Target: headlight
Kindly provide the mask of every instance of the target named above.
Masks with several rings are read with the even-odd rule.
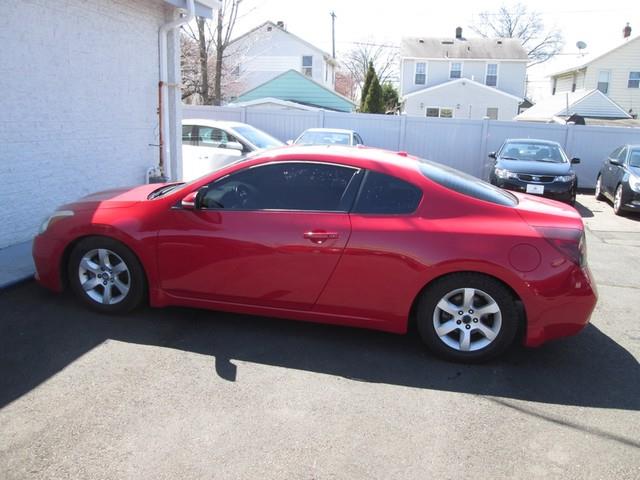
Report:
[[[635,192],[640,193],[640,177],[634,175],[630,175],[629,178],[629,184],[631,189]]]
[[[555,179],[556,181],[563,182],[569,182],[574,180],[575,178],[575,174],[571,174],[567,175],[561,176],[556,176]]]
[[[517,178],[517,174],[501,168],[496,168],[495,170],[495,174],[497,177],[502,179]]]
[[[42,223],[39,233],[42,234],[46,232],[50,225],[61,219],[66,217],[70,217],[74,215],[74,212],[70,210],[61,210],[55,212],[51,215]]]

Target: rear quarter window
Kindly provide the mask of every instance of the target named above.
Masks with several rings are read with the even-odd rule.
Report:
[[[470,197],[475,198],[492,203],[507,206],[516,206],[518,203],[517,197],[506,191],[470,175],[450,167],[431,161],[420,159],[420,169],[423,175],[429,179],[449,189]]]
[[[383,214],[388,215],[413,213],[417,208],[422,197],[422,190],[419,188],[405,181],[389,175],[373,171],[368,171],[364,179],[354,207],[352,211],[355,213],[368,214]]]

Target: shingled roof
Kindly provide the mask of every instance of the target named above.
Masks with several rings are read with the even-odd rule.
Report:
[[[442,59],[485,59],[508,60],[517,60],[528,61],[527,53],[518,39],[508,38],[489,39],[485,38],[461,39],[451,38],[404,37],[401,44],[401,56],[411,58]]]

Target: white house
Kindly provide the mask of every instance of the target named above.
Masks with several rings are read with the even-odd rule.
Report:
[[[336,62],[331,55],[290,32],[285,27],[283,22],[275,22],[268,21],[233,40],[227,50],[227,57],[232,64],[226,66],[231,72],[230,84],[226,89],[234,89],[227,94],[233,99],[250,90],[269,81],[281,74],[290,70],[295,70],[311,78],[322,85],[333,90],[335,85],[335,72]]]
[[[400,56],[400,95],[403,101],[403,113],[413,115],[479,119],[486,117],[501,120],[509,120],[518,114],[518,106],[524,100],[526,69],[528,61],[527,53],[517,39],[491,39],[479,38],[467,39],[462,36],[462,29],[458,26],[455,38],[435,38],[407,37],[402,40]]]
[[[179,36],[171,27],[195,14],[210,17],[217,0],[96,0],[66,0],[65,2],[19,1],[3,8],[3,18],[0,33],[0,62],[3,72],[0,78],[0,110],[2,117],[0,130],[0,248],[31,239],[45,216],[58,206],[91,192],[121,186],[145,183],[148,169],[159,165],[159,81],[163,80],[164,163],[170,176],[176,178],[181,159],[181,115]]]
[[[583,90],[587,91],[597,89],[633,116],[637,117],[640,112],[640,35],[633,38],[625,36],[620,44],[607,52],[597,55],[586,55],[576,64],[554,73],[550,76],[551,80],[552,95]],[[630,34],[631,28],[625,29],[625,34]]]
[[[558,93],[537,103],[517,116],[514,120],[521,121],[553,123],[564,123],[576,115],[586,119],[628,119],[632,118],[626,111],[598,89],[591,90],[580,90]]]

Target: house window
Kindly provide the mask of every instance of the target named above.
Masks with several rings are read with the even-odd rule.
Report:
[[[233,69],[232,72],[232,76],[235,78],[239,78],[240,76],[240,65],[236,65]]]
[[[610,73],[608,70],[604,70],[599,72],[597,87],[598,90],[605,94],[609,93],[608,92],[610,77]]]
[[[489,119],[494,120],[498,120],[498,113],[499,109],[496,107],[488,107],[486,111],[486,115]]]
[[[640,88],[640,71],[636,71],[634,72],[629,72],[628,88]]]
[[[452,118],[453,118],[453,108],[447,107],[427,107],[426,112],[426,116],[429,117]]]
[[[450,68],[450,78],[453,79],[461,78],[462,68],[462,64],[458,62],[452,62]]]
[[[313,75],[313,57],[311,56],[303,56],[302,59],[302,73],[307,76],[312,77]]]
[[[485,83],[488,86],[493,86],[493,87],[497,86],[498,70],[498,65],[496,64],[487,64],[486,76]]]
[[[414,83],[417,85],[425,85],[426,83],[426,63],[424,62],[417,62],[415,65],[415,74]]]

